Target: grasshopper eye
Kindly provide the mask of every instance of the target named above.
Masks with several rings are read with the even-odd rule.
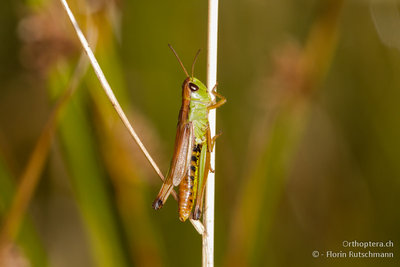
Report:
[[[199,88],[196,84],[192,83],[189,83],[188,85],[191,91],[194,91],[192,92],[199,90]]]

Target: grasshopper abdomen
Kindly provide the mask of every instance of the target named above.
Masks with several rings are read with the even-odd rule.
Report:
[[[201,148],[202,144],[195,144],[193,148],[191,157],[190,168],[187,175],[183,178],[179,186],[179,194],[178,207],[179,219],[184,222],[189,217],[195,201],[197,193],[198,176],[199,160]]]

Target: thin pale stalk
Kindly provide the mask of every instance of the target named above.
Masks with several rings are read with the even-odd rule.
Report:
[[[215,173],[209,173],[206,186],[203,224],[205,229],[202,242],[203,248],[202,267],[209,267],[214,266],[214,210],[215,188]],[[208,43],[207,66],[207,86],[209,89],[213,88],[216,83],[217,71],[217,52],[218,30],[218,0],[209,0],[208,5]],[[209,120],[211,135],[215,137],[216,119],[216,109],[212,109],[209,114]],[[215,148],[211,155],[211,166],[215,171]],[[215,97],[211,94],[213,98]]]
[[[132,126],[131,125],[127,117],[122,109],[111,88],[100,66],[91,49],[74,16],[66,0],[60,0],[68,16],[81,43],[83,48],[86,53],[93,68],[106,94],[117,113],[125,126],[128,130],[130,134],[145,156],[151,165],[162,181],[164,181],[164,177],[157,165],[147,150]],[[193,225],[197,231],[201,234],[203,234],[204,228],[202,224],[198,221],[190,220]],[[177,195],[175,191],[171,193],[175,200],[177,200]]]

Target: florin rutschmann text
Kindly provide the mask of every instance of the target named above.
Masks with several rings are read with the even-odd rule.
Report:
[[[386,241],[363,241],[351,240],[353,241],[344,240],[342,243],[343,248],[347,248],[342,250],[326,250],[324,251],[314,250],[311,255],[315,258],[321,257],[330,258],[394,258],[394,252],[390,249],[394,247],[394,242],[390,240]]]

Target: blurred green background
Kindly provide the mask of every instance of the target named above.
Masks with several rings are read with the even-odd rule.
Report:
[[[216,182],[215,262],[219,266],[399,266],[400,230],[400,119],[400,31],[400,5],[397,1],[329,0],[234,1],[220,0],[219,23],[218,89],[229,101],[217,111],[217,130],[224,133],[217,143]],[[84,55],[60,2],[56,0],[28,0],[24,1],[2,1],[0,13],[0,214],[2,229],[0,234],[1,258],[3,266],[201,266],[201,238],[189,222],[178,221],[176,201],[171,198],[160,211],[153,211],[151,204],[161,186],[161,182],[127,132],[108,101]],[[197,50],[203,48],[195,69],[195,76],[206,81],[207,1],[178,1],[70,0],[70,4],[127,116],[163,172],[167,170],[172,152],[184,74],[166,44],[172,44],[188,69]],[[394,252],[394,258],[337,259],[311,256],[314,250],[324,253],[329,251]],[[343,241],[362,241],[393,241],[394,248],[343,248]],[[17,191],[22,200],[11,206]],[[23,178],[30,181],[19,187]]]

